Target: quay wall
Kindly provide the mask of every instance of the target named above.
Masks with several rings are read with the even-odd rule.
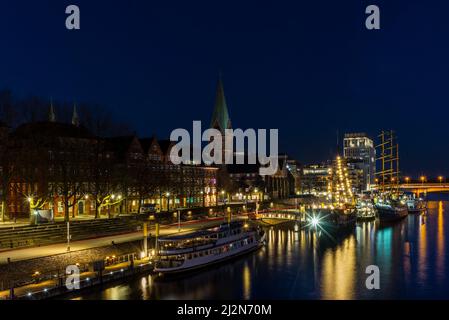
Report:
[[[103,260],[107,257],[129,255],[127,254],[140,253],[142,250],[142,240],[138,240],[131,242],[123,243],[77,251],[26,260],[12,262],[0,265],[0,291],[5,290],[33,280],[34,278],[33,274],[37,271],[43,276],[54,274],[64,274],[67,266],[77,264],[82,268],[86,268],[96,261]]]

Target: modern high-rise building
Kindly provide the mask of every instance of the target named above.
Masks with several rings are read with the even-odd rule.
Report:
[[[359,191],[369,190],[371,184],[374,184],[374,179],[376,168],[376,154],[375,147],[372,139],[371,139],[364,133],[349,133],[344,135],[344,157],[356,167],[359,169],[363,170],[363,175],[361,183],[361,189],[363,189]]]
[[[313,164],[307,165],[302,168],[301,181],[300,179],[301,187],[300,193],[304,195],[307,194],[311,194],[317,196],[324,196],[327,194],[328,184],[331,167],[331,163],[327,162],[320,164]]]

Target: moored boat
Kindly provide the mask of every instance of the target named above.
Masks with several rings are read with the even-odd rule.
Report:
[[[408,198],[406,201],[406,203],[409,215],[410,214],[419,214],[427,210],[427,204],[423,199],[419,198]]]
[[[171,274],[184,272],[197,269],[230,259],[237,256],[253,251],[263,246],[266,241],[266,235],[264,231],[259,228],[251,227],[249,225],[239,221],[223,224],[218,227],[199,231],[183,235],[178,235],[165,237],[158,240],[158,257],[154,271],[160,274]]]
[[[389,222],[400,220],[406,217],[408,214],[407,206],[399,201],[391,200],[379,200],[375,205],[376,210],[380,221]]]

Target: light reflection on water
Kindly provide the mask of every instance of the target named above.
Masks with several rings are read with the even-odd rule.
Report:
[[[316,235],[297,228],[294,223],[268,228],[268,245],[256,252],[232,261],[172,280],[158,280],[149,275],[129,279],[120,283],[98,288],[91,292],[84,292],[74,298],[87,299],[280,299],[379,299],[402,298],[449,298],[449,278],[447,267],[448,224],[444,223],[448,216],[449,201],[429,201],[429,211],[427,216],[409,215],[404,221],[391,225],[383,226],[376,222],[359,223],[355,231],[334,241],[325,241],[318,239]],[[380,290],[366,290],[365,281],[368,276],[365,272],[366,267],[373,264],[380,266]]]

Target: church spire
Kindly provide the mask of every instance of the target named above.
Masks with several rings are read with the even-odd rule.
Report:
[[[212,117],[211,123],[211,127],[220,130],[223,134],[225,129],[232,129],[231,121],[229,115],[225,97],[223,86],[222,78],[220,73],[217,85],[215,105]]]
[[[80,125],[79,116],[78,116],[76,104],[74,104],[73,110],[72,121],[72,125],[77,126],[79,126]]]
[[[48,120],[51,122],[56,122],[56,117],[53,104],[53,100],[51,97],[50,106],[50,107],[48,115]]]

